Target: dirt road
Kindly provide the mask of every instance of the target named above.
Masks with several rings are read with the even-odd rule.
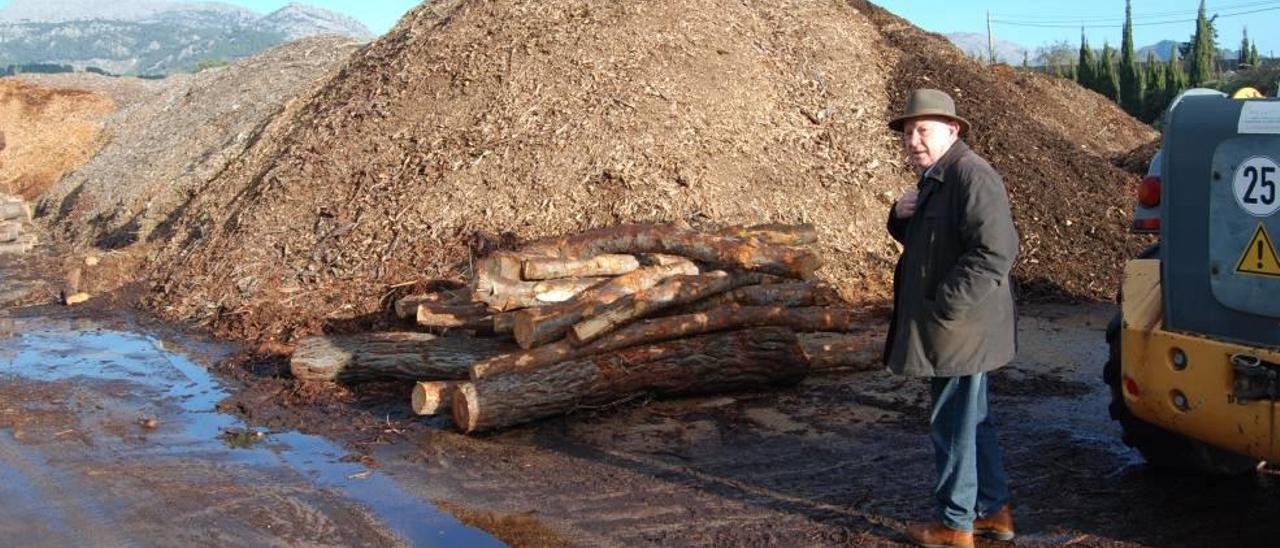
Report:
[[[925,384],[877,372],[816,376],[789,390],[663,402],[629,402],[477,438],[452,433],[440,419],[422,420],[405,415],[406,386],[388,385],[347,390],[295,386],[277,361],[226,360],[235,350],[119,311],[36,306],[0,312],[0,501],[0,535],[19,544],[78,545],[193,544],[326,544],[485,545],[503,541],[519,545],[894,545],[903,522],[929,516],[932,463],[925,433]],[[993,377],[994,405],[1014,486],[1021,545],[1262,545],[1279,533],[1280,489],[1271,475],[1227,480],[1169,476],[1149,469],[1118,441],[1119,431],[1106,417],[1106,392],[1099,382],[1109,305],[1034,307],[1024,312],[1019,360]]]

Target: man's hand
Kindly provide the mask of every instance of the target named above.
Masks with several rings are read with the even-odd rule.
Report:
[[[894,209],[894,214],[897,219],[907,219],[913,216],[917,207],[918,192],[915,190],[911,190],[904,193],[895,204]]]

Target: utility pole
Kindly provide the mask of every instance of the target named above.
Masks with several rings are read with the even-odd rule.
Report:
[[[986,13],[987,20],[988,42],[988,53],[989,65],[993,65],[996,63],[996,59],[994,51],[994,42],[990,12],[988,9]]]

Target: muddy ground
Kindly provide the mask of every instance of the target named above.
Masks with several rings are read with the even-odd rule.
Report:
[[[385,385],[348,390],[296,385],[282,375],[283,360],[250,358],[239,349],[135,315],[106,297],[76,309],[37,304],[0,310],[0,501],[0,536],[21,545],[275,545],[478,545],[506,543],[528,546],[739,545],[896,545],[904,522],[929,516],[932,462],[925,429],[927,396],[923,383],[876,371],[815,376],[787,390],[670,401],[634,401],[484,436],[461,436],[440,420],[407,416],[407,386]],[[1053,305],[1024,309],[1019,360],[993,376],[994,407],[1014,488],[1020,545],[1265,545],[1279,533],[1280,481],[1266,474],[1229,480],[1173,476],[1149,468],[1119,441],[1119,430],[1106,416],[1107,392],[1098,380],[1106,351],[1102,332],[1114,309],[1107,305]],[[24,285],[22,273],[0,265],[0,294]],[[27,302],[48,301],[37,289]]]

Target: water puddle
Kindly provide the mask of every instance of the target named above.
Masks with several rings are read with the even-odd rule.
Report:
[[[150,335],[107,328],[92,320],[13,319],[12,337],[0,337],[0,382],[7,378],[46,382],[113,383],[129,386],[129,395],[153,407],[165,436],[163,444],[148,444],[141,451],[147,456],[198,458],[296,474],[318,489],[330,490],[364,506],[391,531],[412,546],[460,545],[471,546],[502,546],[498,540],[483,531],[466,526],[447,513],[401,489],[389,476],[354,462],[342,462],[346,450],[323,438],[294,432],[269,432],[253,429],[235,417],[216,410],[215,405],[230,394],[206,369],[180,352],[171,351],[164,341]],[[196,348],[199,355],[217,355],[215,348]],[[0,479],[16,476],[0,465]]]

